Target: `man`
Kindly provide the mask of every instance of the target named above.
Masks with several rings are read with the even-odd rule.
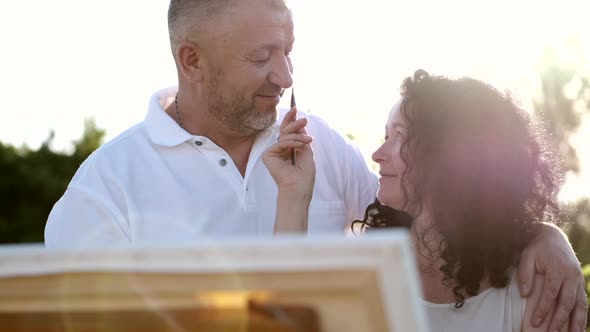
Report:
[[[282,0],[171,0],[169,12],[169,26],[172,51],[177,66],[179,81],[178,89],[166,89],[153,95],[145,120],[95,151],[80,167],[63,196],[56,204],[49,217],[45,233],[46,247],[68,248],[121,243],[166,243],[193,242],[204,236],[255,235],[272,235],[277,201],[277,187],[261,160],[262,153],[277,140],[281,114],[276,109],[282,92],[292,85],[292,65],[289,56],[294,40],[292,15]],[[358,149],[318,118],[308,114],[307,130],[314,139],[313,147],[316,160],[316,178],[309,214],[308,233],[341,232],[351,220],[360,218],[374,196],[377,188],[376,177],[367,167]],[[535,272],[546,274],[545,291],[534,318],[544,319],[557,304],[552,327],[562,326],[571,317],[571,329],[580,328],[585,321],[585,298],[579,266],[568,243],[558,231],[548,226],[528,249],[521,265],[522,279],[529,286]],[[523,284],[523,295],[531,291]]]

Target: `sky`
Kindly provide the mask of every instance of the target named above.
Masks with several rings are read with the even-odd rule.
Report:
[[[380,142],[388,110],[399,96],[398,88],[403,78],[421,67],[432,73],[456,77],[466,75],[485,80],[502,89],[510,89],[528,108],[538,86],[537,73],[540,56],[548,46],[558,45],[571,37],[578,38],[590,55],[590,33],[584,34],[590,0],[536,1],[398,0],[289,0],[294,13],[296,42],[293,54],[294,80],[299,108],[321,116],[342,133],[352,134],[367,158]],[[0,142],[37,148],[47,137],[52,129],[56,132],[53,147],[57,150],[71,150],[71,142],[82,134],[84,119],[93,118],[99,127],[107,130],[107,141],[144,118],[149,98],[154,91],[176,83],[176,73],[169,47],[166,19],[168,0],[31,0],[0,2],[0,88],[3,106],[0,110]],[[578,197],[590,188],[590,146],[583,137],[590,138],[590,118],[583,125],[583,132],[571,139],[581,145],[583,176],[570,179],[571,185],[564,195],[568,200]]]

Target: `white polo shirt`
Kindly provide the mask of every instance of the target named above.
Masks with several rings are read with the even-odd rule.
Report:
[[[109,245],[115,243],[188,243],[204,236],[257,235],[272,235],[275,220],[277,187],[261,159],[263,152],[277,140],[280,121],[285,112],[281,112],[277,123],[257,137],[249,157],[246,173],[242,176],[227,153],[206,137],[191,135],[180,127],[164,110],[176,93],[176,88],[169,88],[152,95],[146,119],[96,150],[79,168],[64,194],[51,211],[45,229],[45,243],[47,247],[76,247]],[[305,114],[309,118],[308,131],[314,138],[313,146],[316,163],[316,180],[309,213],[308,233],[312,234],[330,232],[343,232],[352,220],[361,218],[367,205],[374,200],[378,184],[376,175],[370,171],[358,149],[348,140],[329,127],[324,121],[313,115]]]

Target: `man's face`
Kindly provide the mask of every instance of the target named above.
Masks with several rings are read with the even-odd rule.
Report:
[[[289,56],[294,42],[292,17],[290,11],[273,8],[266,0],[242,0],[236,2],[228,13],[224,15],[219,25],[220,32],[211,39],[210,50],[203,50],[209,65],[204,75],[205,89],[209,102],[209,111],[232,131],[245,136],[256,134],[268,128],[276,121],[278,105],[282,91],[292,85],[292,64]]]

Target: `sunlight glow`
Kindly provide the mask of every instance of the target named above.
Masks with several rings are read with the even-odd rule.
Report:
[[[590,2],[586,0],[564,0],[557,3],[507,0],[485,1],[451,0],[382,1],[291,0],[295,21],[296,44],[293,56],[298,103],[301,109],[320,115],[341,132],[353,134],[367,159],[383,135],[381,129],[390,107],[397,98],[401,79],[420,67],[432,73],[454,76],[470,75],[487,81],[501,88],[512,90],[527,108],[531,107],[530,99],[535,93],[540,56],[545,48],[571,37],[579,38],[581,47],[590,48],[585,16],[590,10]],[[0,3],[0,38],[5,46],[0,62],[0,85],[4,103],[0,116],[0,142],[37,147],[47,138],[52,128],[56,134],[53,147],[59,150],[71,149],[71,141],[81,135],[85,118],[95,117],[98,127],[106,129],[109,140],[143,119],[151,92],[176,83],[176,74],[168,43],[166,19],[168,0],[106,0],[95,2],[68,0],[5,1]],[[582,176],[574,181],[590,188],[590,147],[587,142],[590,132],[587,120],[584,133],[575,138],[584,170]],[[588,189],[573,184],[569,197],[587,194]]]

